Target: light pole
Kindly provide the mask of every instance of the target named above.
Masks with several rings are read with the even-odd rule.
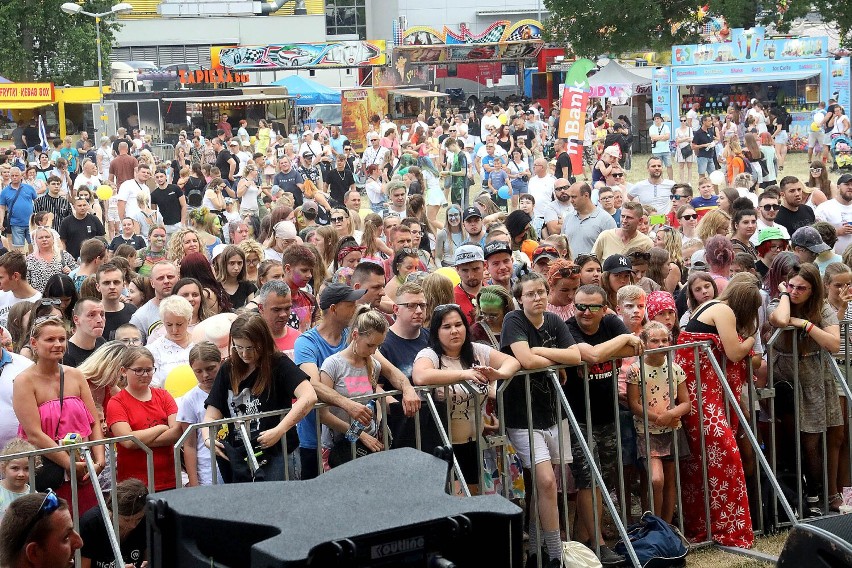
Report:
[[[131,12],[134,8],[131,4],[124,2],[114,5],[109,11],[100,13],[93,13],[84,11],[81,5],[73,2],[67,2],[61,5],[61,10],[66,13],[72,15],[84,15],[95,19],[96,35],[96,41],[98,61],[97,67],[98,71],[99,104],[101,124],[105,126],[107,119],[105,115],[102,64],[102,57],[100,33],[100,22],[102,18],[106,16],[117,15]]]

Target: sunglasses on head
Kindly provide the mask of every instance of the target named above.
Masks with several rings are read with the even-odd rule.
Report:
[[[57,510],[60,506],[59,498],[53,490],[48,487],[45,497],[35,515],[27,525],[25,530],[21,534],[27,539],[38,522],[52,513]]]
[[[561,278],[570,278],[579,275],[581,270],[580,266],[575,265],[568,267],[561,268],[555,273]]]
[[[627,255],[630,259],[641,259],[647,261],[649,261],[652,255],[648,252],[639,251],[635,251]]]
[[[781,206],[779,205],[781,204],[767,204],[762,206],[763,210],[767,212],[774,211],[780,211]]]

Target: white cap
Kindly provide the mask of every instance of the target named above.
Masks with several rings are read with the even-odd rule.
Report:
[[[211,255],[211,260],[215,260],[224,250],[228,245],[224,244],[217,244],[213,249]]]
[[[295,226],[293,222],[289,221],[281,221],[275,225],[274,228],[275,237],[285,239],[296,239],[298,234]]]

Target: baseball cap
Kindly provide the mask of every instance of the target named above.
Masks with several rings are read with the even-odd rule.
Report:
[[[845,173],[839,177],[837,181],[837,184],[841,184],[848,183],[852,182],[852,174],[848,173]]]
[[[462,245],[456,248],[454,256],[454,264],[457,265],[478,261],[484,261],[484,255],[482,247],[475,245],[467,244],[469,245]]]
[[[317,203],[313,200],[305,199],[301,207],[303,211],[307,211],[311,210],[315,212],[319,211]]]
[[[463,220],[467,220],[472,217],[477,217],[482,218],[482,214],[478,208],[474,206],[470,206],[465,209],[463,215]]]
[[[777,227],[768,227],[761,229],[758,233],[758,246],[763,243],[770,240],[788,240],[784,235],[781,230]]]
[[[320,296],[319,306],[322,310],[326,310],[333,305],[343,302],[354,302],[358,300],[366,294],[367,290],[366,288],[356,290],[346,284],[338,283],[331,283],[325,287]]]
[[[484,254],[484,258],[487,259],[491,256],[496,254],[505,253],[511,255],[512,251],[510,246],[504,242],[500,241],[493,241],[485,246]]]
[[[804,248],[815,254],[821,253],[830,249],[831,247],[824,243],[818,231],[809,225],[798,229],[791,235],[791,245]]]
[[[704,249],[700,249],[692,254],[690,261],[690,271],[692,272],[703,271],[707,270],[706,254]]]
[[[289,239],[293,239],[297,238],[297,233],[296,228],[293,222],[289,221],[279,221],[274,227],[274,233],[276,238]]]
[[[614,157],[619,157],[619,153],[617,149],[615,147],[611,146],[609,147],[608,147],[604,150],[604,154],[606,154],[610,155]]]
[[[518,209],[519,210],[512,211],[505,219],[504,223],[510,235],[513,239],[523,233],[532,221],[532,219],[529,214],[522,210]]]
[[[211,260],[215,260],[224,250],[228,245],[224,244],[217,244],[213,249],[211,253]]]
[[[631,271],[632,273],[632,263],[629,257],[622,255],[614,254],[606,258],[603,265],[602,270],[609,273],[614,274]]]
[[[661,113],[657,112],[656,114],[655,112],[652,118],[654,119],[658,118],[662,119],[662,117]]]
[[[540,259],[545,258],[550,260],[554,260],[559,258],[559,254],[557,249],[552,246],[538,246],[533,252],[532,259],[534,264],[538,262]]]

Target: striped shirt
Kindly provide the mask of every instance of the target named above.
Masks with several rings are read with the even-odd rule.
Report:
[[[54,215],[53,222],[53,229],[58,231],[62,220],[71,215],[72,212],[70,204],[66,198],[62,197],[53,197],[48,193],[46,193],[34,201],[34,212],[46,211],[50,212]]]

